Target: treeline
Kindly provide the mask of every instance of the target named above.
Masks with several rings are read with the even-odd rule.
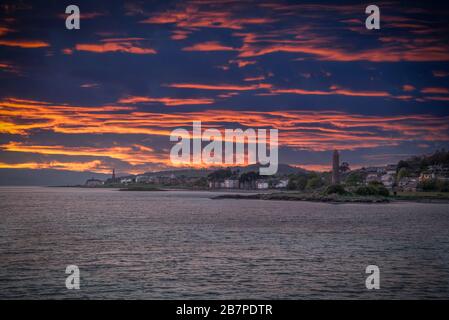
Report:
[[[400,160],[397,167],[398,173],[402,168],[406,168],[409,172],[420,172],[427,169],[430,166],[440,165],[444,167],[449,167],[449,152],[444,149],[440,149],[442,150],[437,150],[434,154],[430,155],[414,156],[406,160]]]
[[[323,187],[329,179],[329,173],[318,173],[312,172],[310,173],[301,173],[289,175],[289,181],[286,189],[293,190],[297,190],[301,191],[318,189]]]
[[[382,183],[373,181],[365,185],[359,185],[364,181],[362,176],[357,172],[350,173],[345,182],[339,185],[332,185],[330,173],[325,172],[323,173],[318,173],[298,174],[289,176],[290,179],[287,187],[289,190],[308,191],[318,191],[323,193],[326,195],[336,194],[343,195],[377,196],[389,197],[389,192]]]

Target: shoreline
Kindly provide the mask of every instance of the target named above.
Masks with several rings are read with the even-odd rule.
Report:
[[[339,204],[344,203],[363,203],[367,204],[386,203],[399,203],[403,202],[424,203],[430,203],[449,204],[449,198],[442,197],[440,198],[436,197],[414,196],[392,196],[388,197],[374,196],[353,196],[331,195],[309,194],[287,193],[282,193],[262,194],[258,194],[248,195],[236,194],[218,195],[210,199],[216,200],[224,199],[245,200],[262,200],[285,201],[300,201],[315,202]]]
[[[369,204],[382,203],[395,203],[402,202],[425,203],[449,204],[449,193],[427,193],[423,192],[419,193],[406,193],[395,195],[391,195],[387,197],[377,196],[342,195],[334,194],[326,195],[318,193],[300,193],[291,191],[275,192],[275,190],[266,190],[272,193],[257,193],[258,190],[232,189],[226,189],[176,188],[157,186],[131,186],[127,187],[119,186],[102,186],[90,187],[79,185],[73,186],[46,186],[52,188],[69,188],[92,189],[114,189],[117,191],[124,191],[128,192],[133,191],[139,192],[174,191],[205,192],[216,193],[219,195],[211,195],[210,199],[215,200],[225,199],[244,200],[263,200],[286,201],[303,201],[340,204],[338,203],[365,203]]]

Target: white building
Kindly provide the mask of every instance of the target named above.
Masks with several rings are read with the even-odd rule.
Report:
[[[366,182],[367,184],[371,182],[382,182],[381,179],[377,173],[370,173],[372,174],[368,174],[366,178]]]
[[[395,180],[395,171],[394,173],[390,172],[387,172],[387,173],[381,176],[381,181],[385,187],[390,189],[393,187]]]
[[[239,187],[239,180],[237,179],[225,179],[224,182],[224,187],[228,189],[238,189]]]
[[[262,180],[258,180],[256,183],[256,188],[259,189],[267,189],[269,188],[269,184],[268,181]]]
[[[275,188],[286,188],[288,185],[289,180],[287,179],[283,179],[279,181],[275,186]]]
[[[103,181],[97,179],[91,178],[93,179],[88,179],[85,184],[86,186],[91,187],[99,186],[104,184]]]
[[[131,178],[124,178],[120,180],[120,183],[123,184],[128,184],[133,182],[133,179]]]
[[[418,183],[418,179],[417,178],[405,177],[398,182],[398,186],[400,189],[400,190],[408,192],[415,192],[417,188]]]
[[[136,183],[148,183],[150,181],[150,177],[149,176],[141,175],[140,175],[135,178]]]

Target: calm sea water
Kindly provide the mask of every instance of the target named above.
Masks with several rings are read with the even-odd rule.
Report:
[[[337,205],[318,203],[245,200],[209,200],[212,194],[207,192],[122,192],[111,190],[30,187],[16,188],[0,188],[0,299],[29,298],[33,299],[56,298],[194,299],[198,298],[221,299],[255,298],[259,299],[390,298],[449,298],[449,204],[433,204],[401,203],[368,205],[362,204]],[[371,264],[379,265],[381,272],[381,289],[368,291],[365,287],[365,267]],[[81,290],[65,289],[65,267],[71,264],[78,265],[81,271]]]

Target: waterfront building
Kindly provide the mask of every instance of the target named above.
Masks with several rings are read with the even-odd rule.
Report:
[[[418,179],[413,177],[403,177],[398,183],[399,190],[407,192],[416,192],[418,184]]]
[[[92,179],[88,179],[85,183],[85,186],[90,187],[94,187],[98,186],[103,185],[103,181],[102,181],[98,179],[90,178]]]
[[[136,183],[149,183],[150,181],[150,177],[145,175],[138,175],[140,176],[136,176],[135,181],[136,179]]]
[[[279,188],[279,189],[283,188],[287,188],[289,180],[290,179],[282,179],[278,181],[274,186],[275,188]]]
[[[237,179],[225,179],[224,182],[225,188],[230,189],[238,189],[239,187],[239,180]]]
[[[394,174],[387,172],[386,174],[382,175],[380,180],[387,189],[392,189],[395,181],[395,172]]]
[[[375,173],[371,173],[366,176],[366,184],[368,184],[372,182],[382,182],[381,177],[379,174]]]
[[[267,189],[269,188],[269,184],[268,181],[264,180],[257,180],[256,183],[256,188],[259,189]]]

